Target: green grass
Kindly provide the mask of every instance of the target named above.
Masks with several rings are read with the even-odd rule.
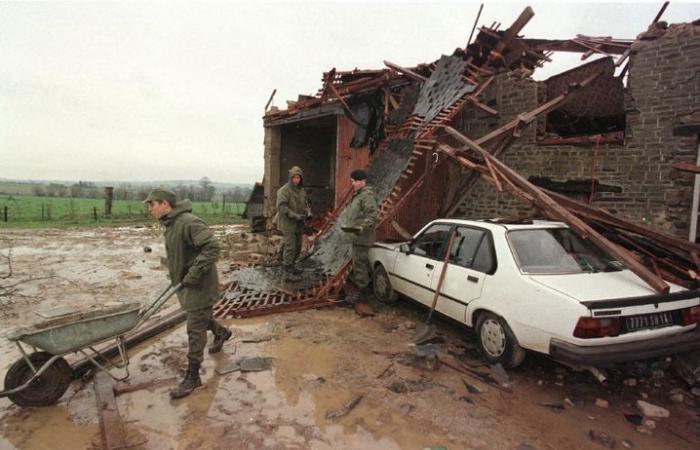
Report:
[[[115,200],[112,206],[112,214],[109,218],[105,216],[105,203],[104,199],[70,198],[58,198],[11,195],[0,195],[0,228],[34,228],[75,226],[135,224],[152,222],[154,219],[148,215],[145,205],[139,201]],[[244,208],[244,203],[227,204],[225,214],[222,208],[221,202],[195,202],[193,206],[193,213],[212,224],[219,223],[234,223],[241,222],[240,214]],[[5,208],[7,208],[7,221],[5,221]]]

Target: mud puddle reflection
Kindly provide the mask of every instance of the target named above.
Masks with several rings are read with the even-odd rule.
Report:
[[[420,425],[388,411],[368,395],[347,416],[326,420],[327,411],[339,410],[360,393],[357,386],[347,387],[333,380],[339,368],[337,351],[332,344],[311,343],[286,334],[284,322],[256,319],[227,322],[237,330],[233,342],[229,341],[220,355],[205,357],[202,379],[205,386],[183,400],[171,401],[167,393],[176,382],[118,396],[121,417],[140,435],[148,440],[144,447],[149,449],[192,448],[378,449],[422,448],[430,444]],[[140,382],[150,377],[167,378],[179,375],[177,370],[185,364],[185,330],[181,327],[148,346],[135,349],[131,364],[136,368],[131,383]],[[272,358],[272,370],[259,372],[236,372],[220,375],[215,372],[239,357],[262,356]]]

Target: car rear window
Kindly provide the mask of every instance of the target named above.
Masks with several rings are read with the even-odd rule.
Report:
[[[618,271],[624,269],[624,265],[590,242],[580,238],[568,228],[547,228],[545,229],[532,229],[512,230],[508,232],[508,238],[515,255],[516,261],[523,272],[541,274],[580,273],[587,272]]]

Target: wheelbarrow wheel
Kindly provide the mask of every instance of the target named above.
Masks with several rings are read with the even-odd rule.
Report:
[[[66,391],[71,383],[72,375],[72,369],[62,356],[56,360],[36,379],[24,389],[9,395],[10,400],[20,406],[27,407],[48,406],[54,404]],[[34,374],[33,370],[24,358],[20,358],[10,368],[6,374],[4,384],[6,391],[24,385]],[[54,356],[49,353],[45,352],[35,352],[28,356],[34,367],[38,370]]]

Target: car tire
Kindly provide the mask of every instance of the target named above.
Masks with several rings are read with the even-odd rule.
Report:
[[[378,264],[374,269],[373,274],[373,289],[375,297],[381,302],[388,304],[394,303],[398,300],[398,295],[394,290],[391,284],[388,274],[382,264]]]
[[[478,316],[475,329],[477,342],[480,351],[484,357],[491,364],[500,363],[506,368],[514,368],[521,364],[525,357],[526,353],[524,349],[520,346],[512,331],[504,319],[490,312],[484,312]]]

